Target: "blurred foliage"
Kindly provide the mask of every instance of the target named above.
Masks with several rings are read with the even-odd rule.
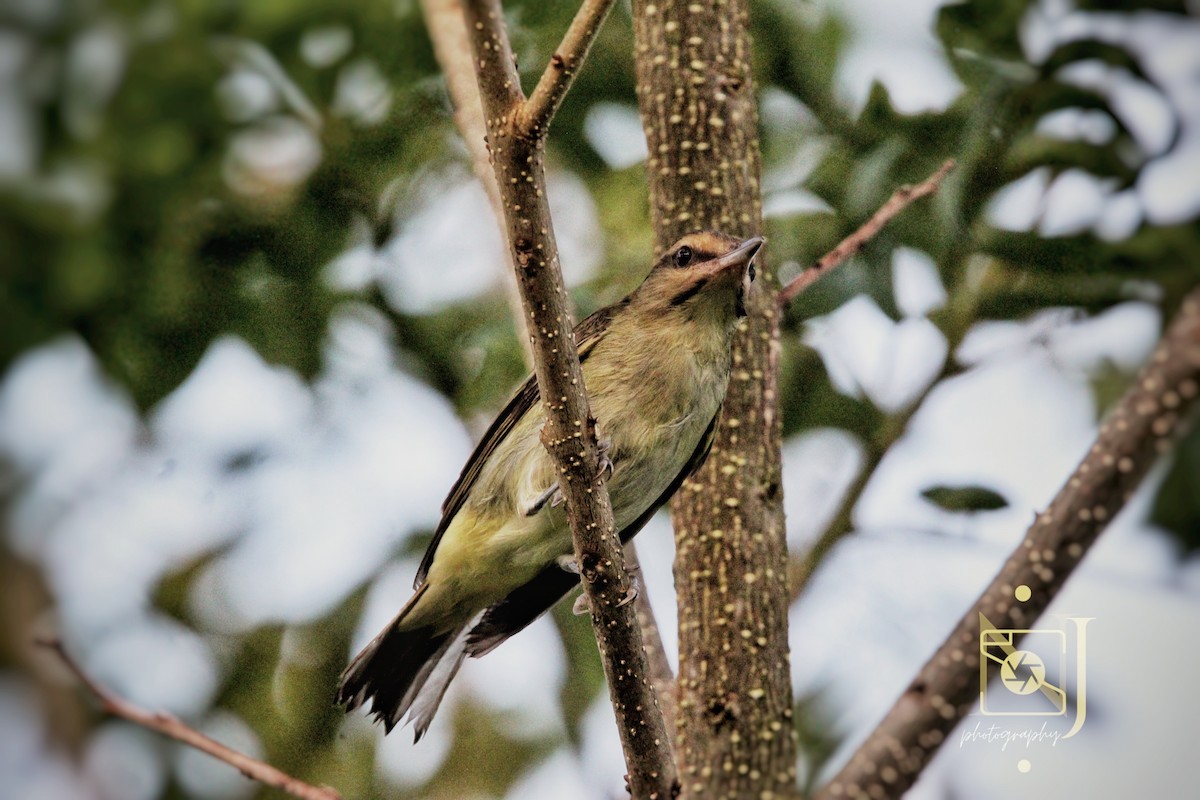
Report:
[[[359,294],[336,289],[325,279],[328,263],[351,244],[385,245],[405,211],[405,188],[463,157],[416,1],[308,0],[301,2],[67,2],[55,13],[9,11],[5,23],[27,48],[14,60],[36,145],[29,167],[0,180],[0,371],[22,352],[67,330],[77,331],[145,410],[183,381],[217,334],[242,336],[268,359],[311,377],[319,368],[329,314],[345,298],[366,301],[390,319],[404,367],[446,394],[464,414],[488,416],[525,371],[506,299],[498,291],[425,315],[397,311],[374,286]],[[763,126],[764,170],[784,171],[802,145],[817,146],[814,168],[776,188],[805,188],[831,210],[777,215],[767,220],[773,259],[809,264],[862,222],[898,185],[921,181],[949,156],[960,164],[937,196],[910,208],[848,265],[800,297],[787,314],[781,382],[786,434],[834,425],[864,441],[871,464],[901,435],[912,409],[893,415],[834,390],[821,360],[794,335],[800,324],[863,292],[898,319],[889,265],[900,244],[927,252],[936,264],[950,301],[932,316],[953,349],[979,319],[1022,319],[1040,308],[1072,305],[1094,313],[1138,295],[1131,287],[1151,283],[1168,312],[1200,277],[1200,240],[1194,219],[1162,227],[1142,220],[1128,236],[1104,238],[1090,228],[1062,236],[1000,230],[989,224],[986,210],[1001,189],[1040,169],[1051,181],[1072,169],[1109,181],[1112,193],[1135,185],[1149,160],[1108,94],[1070,79],[1071,66],[1099,61],[1159,91],[1132,49],[1085,38],[1061,45],[1039,63],[1029,63],[1019,33],[1032,4],[970,1],[941,8],[935,31],[963,91],[943,112],[901,113],[882,84],[873,87],[861,111],[852,110],[838,91],[836,67],[850,35],[845,21],[780,0],[753,5],[758,83],[801,109],[790,123]],[[364,598],[359,591],[329,617],[298,629],[265,628],[226,646],[228,680],[217,702],[252,724],[272,762],[305,778],[337,785],[347,797],[448,797],[503,793],[513,777],[552,749],[554,743],[510,736],[503,718],[460,704],[452,755],[427,786],[398,791],[373,776],[373,751],[366,740],[338,738],[339,713],[328,702]],[[599,209],[604,266],[576,295],[581,316],[636,286],[647,266],[651,239],[642,165],[611,171],[584,136],[588,111],[599,102],[635,104],[628,11],[617,7],[552,128],[552,163],[583,177]],[[530,87],[575,10],[574,3],[506,2],[519,59]],[[603,683],[588,627],[561,608],[554,612],[570,670],[562,698],[571,737]],[[1153,517],[1195,549],[1200,522],[1194,479],[1200,471],[1200,435],[1194,434],[1179,454],[1157,500]],[[1038,123],[1066,108],[1097,112],[1111,122],[1114,134],[1101,143],[1053,138]],[[946,509],[999,509],[1006,502],[989,487],[939,487],[926,496]],[[829,726],[814,725],[821,709],[804,714],[811,772],[833,750]],[[184,595],[196,569],[167,578],[157,600],[187,622]],[[1181,15],[1194,3],[1085,2],[1084,8],[1128,12],[1135,5]],[[1130,377],[1112,369],[1097,400],[1105,407]],[[238,100],[237,86],[270,90],[262,109]],[[491,221],[462,220],[464,237]],[[959,370],[951,358],[940,377]]]
[[[954,512],[970,512],[1001,510],[1009,505],[1003,496],[996,492],[983,486],[970,485],[968,486],[933,486],[922,491],[920,495],[944,510]]]
[[[326,319],[335,299],[321,278],[321,268],[346,246],[352,219],[379,217],[378,199],[389,181],[445,157],[446,116],[436,81],[437,70],[416,9],[397,15],[385,4],[288,3],[151,5],[79,3],[41,30],[30,30],[22,83],[45,131],[35,172],[0,189],[0,245],[8,254],[0,303],[0,364],[66,327],[78,330],[143,407],[153,403],[184,379],[215,335],[229,331],[245,338],[271,360],[314,374]],[[395,94],[385,114],[370,124],[330,111],[348,69],[371,64]],[[341,70],[311,65],[302,56],[305,38],[322,29],[343,31],[356,44]],[[251,75],[271,85],[283,108],[242,122],[249,113],[226,100],[233,80]],[[289,132],[295,164],[245,164],[245,148],[281,127]],[[112,86],[91,86],[79,72],[107,70]]]

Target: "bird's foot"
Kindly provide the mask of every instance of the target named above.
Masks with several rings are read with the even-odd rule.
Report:
[[[630,579],[630,587],[624,596],[616,604],[615,608],[620,608],[632,602],[636,601],[640,594],[640,579],[631,574]],[[589,615],[591,611],[591,604],[587,594],[583,592],[574,602],[572,608],[573,613],[577,616]]]
[[[630,585],[628,590],[623,598],[617,603],[616,607],[620,608],[634,601],[639,597],[641,589],[641,580],[635,571],[629,571]]]
[[[591,606],[589,598],[587,594],[583,592],[574,602],[572,608],[573,615],[582,616],[589,615],[591,611]]]
[[[573,554],[564,554],[555,559],[557,565],[565,571],[574,574],[580,574],[580,570],[578,563]]]
[[[617,604],[618,609],[636,600],[639,596],[642,588],[641,569],[640,562],[635,561],[632,564],[627,561],[625,564],[630,583],[629,588],[625,595]]]
[[[558,483],[556,482],[548,487],[530,506],[524,513],[524,516],[531,517],[535,515],[545,507],[548,502],[552,508],[560,506],[564,503],[564,498],[562,494]]]
[[[611,478],[614,471],[614,465],[609,454],[612,448],[612,440],[602,436],[597,429],[598,468],[595,478],[598,479],[607,473],[607,478]]]
[[[566,502],[558,482],[554,482],[524,511],[524,516],[531,517],[535,515],[548,505],[553,509],[561,506]],[[599,478],[607,472],[607,477],[611,478],[614,470],[614,466],[609,454],[612,446],[611,439],[601,437],[597,439],[598,467],[595,478]]]

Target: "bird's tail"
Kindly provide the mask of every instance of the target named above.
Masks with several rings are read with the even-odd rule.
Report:
[[[414,723],[415,740],[419,740],[427,730],[448,687],[465,657],[467,623],[445,631],[431,626],[402,631],[399,624],[423,592],[418,592],[390,624],[354,658],[341,677],[337,697],[338,702],[352,710],[371,700],[371,713],[390,731],[407,714]]]

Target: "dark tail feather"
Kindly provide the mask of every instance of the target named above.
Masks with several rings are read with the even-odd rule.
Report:
[[[527,583],[512,592],[501,601],[488,608],[478,623],[470,631],[466,641],[466,653],[473,657],[479,657],[491,651],[501,643],[530,624],[579,584],[579,577],[552,563],[546,567]]]
[[[427,730],[450,683],[465,656],[466,625],[439,633],[432,626],[406,631],[398,630],[398,625],[408,607],[388,627],[359,653],[343,673],[337,695],[337,702],[352,710],[371,700],[371,712],[389,733],[407,713],[415,723],[415,737],[418,741]]]

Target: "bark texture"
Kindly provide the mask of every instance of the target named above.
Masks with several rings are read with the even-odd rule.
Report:
[[[1046,510],[1038,516],[1001,571],[839,774],[817,794],[817,798],[900,798],[963,716],[976,706],[980,696],[980,614],[998,626],[1030,629],[1111,519],[1124,507],[1148,470],[1186,428],[1200,403],[1200,288],[1191,292],[1147,365],[1101,426],[1095,443]],[[1014,599],[1015,588],[1027,585],[1031,596],[1023,602]]]
[[[525,102],[498,0],[466,0],[465,11],[483,108],[491,159],[501,197],[510,250],[525,311],[534,357],[534,369],[547,416],[541,439],[557,465],[584,589],[589,599],[593,626],[601,653],[627,765],[630,789],[634,798],[669,798],[677,789],[669,741],[650,680],[634,603],[625,602],[631,588],[597,449],[595,430],[572,332],[573,326],[544,188],[544,134],[553,113],[584,56],[592,35],[611,6],[611,0],[585,0],[561,47],[554,54],[532,103]]]
[[[778,281],[766,260],[759,256],[757,288],[748,297],[748,316],[735,339],[731,380],[713,450],[704,467],[682,489],[672,505],[676,534],[675,578],[678,596],[680,665],[677,680],[676,749],[682,787],[686,796],[769,798],[794,794],[796,752],[787,639],[787,561],[780,475],[780,427],[776,407],[779,311],[777,303]],[[760,162],[746,1],[633,0],[639,104],[649,149],[647,168],[657,247],[662,250],[687,231],[713,228],[741,238],[761,233]]]

